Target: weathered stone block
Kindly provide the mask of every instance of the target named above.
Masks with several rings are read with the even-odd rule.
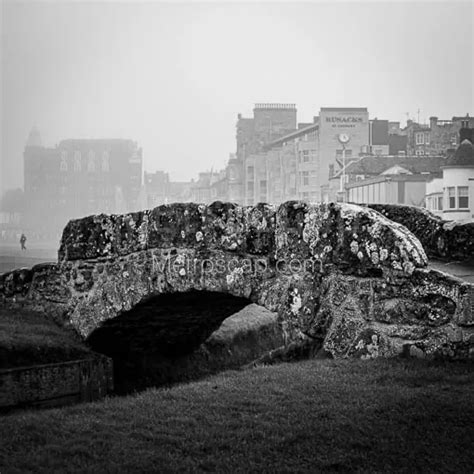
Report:
[[[419,207],[403,205],[379,204],[371,204],[367,206],[379,212],[393,221],[400,223],[406,227],[419,239],[428,255],[433,257],[466,260],[472,260],[474,255],[474,223],[457,223],[445,221],[431,213],[427,210]]]

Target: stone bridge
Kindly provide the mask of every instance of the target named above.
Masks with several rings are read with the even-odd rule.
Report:
[[[390,220],[372,209],[346,204],[310,204],[302,202],[287,202],[278,207],[262,204],[252,207],[242,207],[228,203],[216,202],[210,205],[184,204],[164,205],[151,210],[123,215],[96,215],[69,222],[63,232],[57,264],[45,264],[0,275],[0,306],[19,305],[38,310],[87,338],[104,324],[143,304],[149,304],[160,295],[201,290],[243,297],[276,313],[287,343],[317,339],[333,357],[387,357],[401,354],[458,358],[472,357],[474,344],[473,286],[452,277],[426,268],[427,259],[421,243],[405,227]]]

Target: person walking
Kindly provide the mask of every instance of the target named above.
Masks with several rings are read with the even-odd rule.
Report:
[[[27,239],[24,233],[22,233],[20,238],[21,250],[26,250],[26,248],[25,244]]]

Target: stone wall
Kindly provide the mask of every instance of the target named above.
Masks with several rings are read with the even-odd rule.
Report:
[[[368,204],[369,207],[379,212],[388,218],[407,227],[421,242],[427,254],[432,257],[445,259],[458,260],[470,260],[474,259],[474,223],[466,223],[462,224],[449,221],[445,221],[436,216],[425,209],[413,206],[391,204]]]
[[[474,317],[472,308],[473,286],[427,268],[427,257],[419,241],[404,227],[367,208],[346,204],[312,204],[288,201],[277,208],[263,204],[248,208],[218,202],[211,205],[181,204],[161,206],[152,210],[119,216],[94,216],[70,222],[63,232],[58,264],[33,268],[29,273],[14,272],[0,276],[0,292],[4,305],[21,304],[40,309],[73,328],[85,339],[105,322],[155,295],[193,290],[217,291],[247,298],[277,314],[287,344],[310,339],[320,341],[326,351],[336,357],[369,357],[411,354],[427,356],[468,357],[472,355]]]
[[[71,403],[98,400],[113,390],[113,372],[111,359],[103,356],[97,356],[93,358],[59,363],[0,370],[0,409],[5,409],[24,406],[39,406],[43,407],[58,406]]]

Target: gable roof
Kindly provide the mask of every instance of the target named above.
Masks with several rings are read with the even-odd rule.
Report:
[[[446,165],[446,158],[441,156],[364,156],[348,165],[346,169],[346,174],[361,175],[370,175],[374,176],[379,175],[385,171],[396,166],[403,168],[414,174],[429,173],[437,173],[441,171],[441,166]]]

